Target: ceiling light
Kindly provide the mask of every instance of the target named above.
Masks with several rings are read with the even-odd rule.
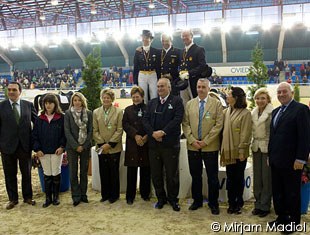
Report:
[[[15,47],[14,47],[9,50],[11,51],[19,51],[19,48]]]
[[[95,5],[91,5],[91,14],[93,15],[97,14],[96,6]]]
[[[58,5],[58,0],[51,0],[51,5],[55,6]]]
[[[248,31],[244,34],[249,35],[257,35],[260,33],[257,31]]]
[[[42,19],[44,21],[46,19],[44,14],[40,15],[39,19],[40,18],[41,21]]]
[[[151,9],[154,9],[155,7],[155,5],[152,0],[150,0],[149,6],[147,6]]]

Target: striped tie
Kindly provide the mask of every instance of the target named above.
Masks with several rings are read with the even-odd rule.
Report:
[[[200,141],[202,138],[202,122],[204,110],[204,105],[205,101],[203,100],[200,101],[199,113],[199,117],[198,130],[198,137]]]

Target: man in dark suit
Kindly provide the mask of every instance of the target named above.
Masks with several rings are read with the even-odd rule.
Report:
[[[175,48],[172,44],[172,36],[164,33],[161,35],[161,39],[162,45],[163,47],[161,51],[160,62],[160,75],[161,77],[165,76],[166,78],[170,79],[171,83],[171,91],[172,95],[179,95],[179,90],[176,86],[176,82],[179,77],[179,69],[181,50],[177,48]]]
[[[275,221],[269,222],[269,226],[286,225],[293,224],[293,230],[288,229],[284,232],[289,233],[294,232],[294,225],[300,224],[301,204],[300,194],[301,188],[301,175],[304,164],[308,160],[310,137],[310,114],[309,109],[306,105],[296,102],[293,98],[293,89],[291,85],[285,82],[281,82],[277,89],[277,96],[282,106],[275,109],[272,113],[272,118],[270,130],[269,153],[269,165],[271,166],[272,178],[272,187],[274,208],[278,217]]]
[[[1,102],[0,105],[0,148],[7,192],[9,198],[9,202],[6,207],[8,210],[13,208],[18,202],[17,165],[18,161],[22,177],[22,191],[24,202],[31,205],[35,205],[35,201],[32,199],[31,168],[31,122],[34,123],[37,116],[36,111],[32,103],[24,100],[20,99],[22,88],[20,84],[16,82],[11,82],[8,86],[8,99]]]
[[[184,80],[185,79],[189,79],[189,85],[186,89],[181,91],[181,96],[183,100],[184,105],[191,99],[197,97],[197,92],[196,88],[198,79],[201,78],[201,75],[205,69],[206,64],[205,53],[204,48],[199,46],[193,42],[193,32],[187,29],[182,31],[181,36],[184,43],[185,47],[182,52],[180,66],[180,79]]]
[[[145,130],[148,135],[149,145],[149,156],[152,179],[158,200],[158,201],[154,207],[161,210],[168,200],[174,211],[180,211],[180,208],[177,197],[179,192],[179,174],[178,170],[180,146],[180,125],[182,121],[184,110],[181,98],[170,94],[171,89],[171,85],[169,80],[165,78],[160,78],[157,84],[158,94],[159,97],[151,100],[148,105],[147,110],[143,119],[143,125]],[[166,177],[167,195],[164,188],[163,168],[164,166]]]

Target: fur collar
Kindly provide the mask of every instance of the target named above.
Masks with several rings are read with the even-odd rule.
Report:
[[[265,122],[268,119],[272,112],[273,108],[273,107],[269,102],[265,108],[263,112],[259,118],[258,115],[259,110],[257,106],[253,111],[252,109],[252,119],[255,124],[258,125],[261,123]]]

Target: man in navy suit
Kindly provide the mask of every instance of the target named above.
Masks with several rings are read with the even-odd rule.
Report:
[[[205,52],[204,48],[199,46],[193,42],[193,33],[190,29],[182,30],[181,37],[185,46],[183,50],[181,55],[180,70],[180,79],[185,80],[183,79],[188,79],[190,85],[185,89],[180,92],[183,102],[184,106],[190,99],[197,97],[197,92],[196,88],[198,79],[201,78],[201,74],[204,72],[206,65]]]
[[[172,88],[171,93],[174,95],[179,95],[179,90],[176,86],[176,81],[178,80],[179,76],[179,69],[181,50],[177,48],[175,48],[172,44],[172,36],[164,33],[161,36],[161,40],[163,48],[162,47],[160,58],[160,76],[162,77],[165,75],[166,78],[170,79]]]
[[[8,86],[8,99],[1,102],[0,105],[0,149],[5,179],[7,194],[8,192],[9,202],[6,207],[8,210],[13,208],[18,202],[17,165],[18,161],[22,177],[22,191],[24,202],[31,205],[35,205],[35,201],[32,199],[31,170],[32,165],[31,158],[31,122],[34,123],[37,116],[36,110],[31,102],[20,99],[22,88],[20,84],[16,82],[11,82]]]
[[[168,200],[174,211],[180,211],[180,207],[178,203],[179,183],[179,174],[178,170],[180,146],[180,138],[181,124],[184,112],[184,109],[181,98],[170,94],[171,88],[170,81],[166,78],[160,78],[157,84],[158,94],[159,97],[151,100],[148,105],[147,110],[143,119],[143,125],[145,130],[148,135],[149,147],[149,156],[152,179],[158,200],[158,201],[154,207],[161,210]],[[164,167],[166,176],[167,194],[164,188],[163,167]]]
[[[277,89],[277,97],[282,105],[272,112],[272,118],[270,130],[269,153],[269,165],[271,166],[272,178],[272,187],[274,208],[278,217],[275,221],[269,222],[270,226],[278,225],[295,225],[300,224],[301,204],[300,194],[301,188],[301,175],[304,164],[308,160],[310,139],[310,114],[309,109],[306,105],[296,102],[293,98],[293,89],[291,85],[285,82],[281,82]],[[294,232],[294,227],[291,229],[287,226],[285,233],[289,233]]]

